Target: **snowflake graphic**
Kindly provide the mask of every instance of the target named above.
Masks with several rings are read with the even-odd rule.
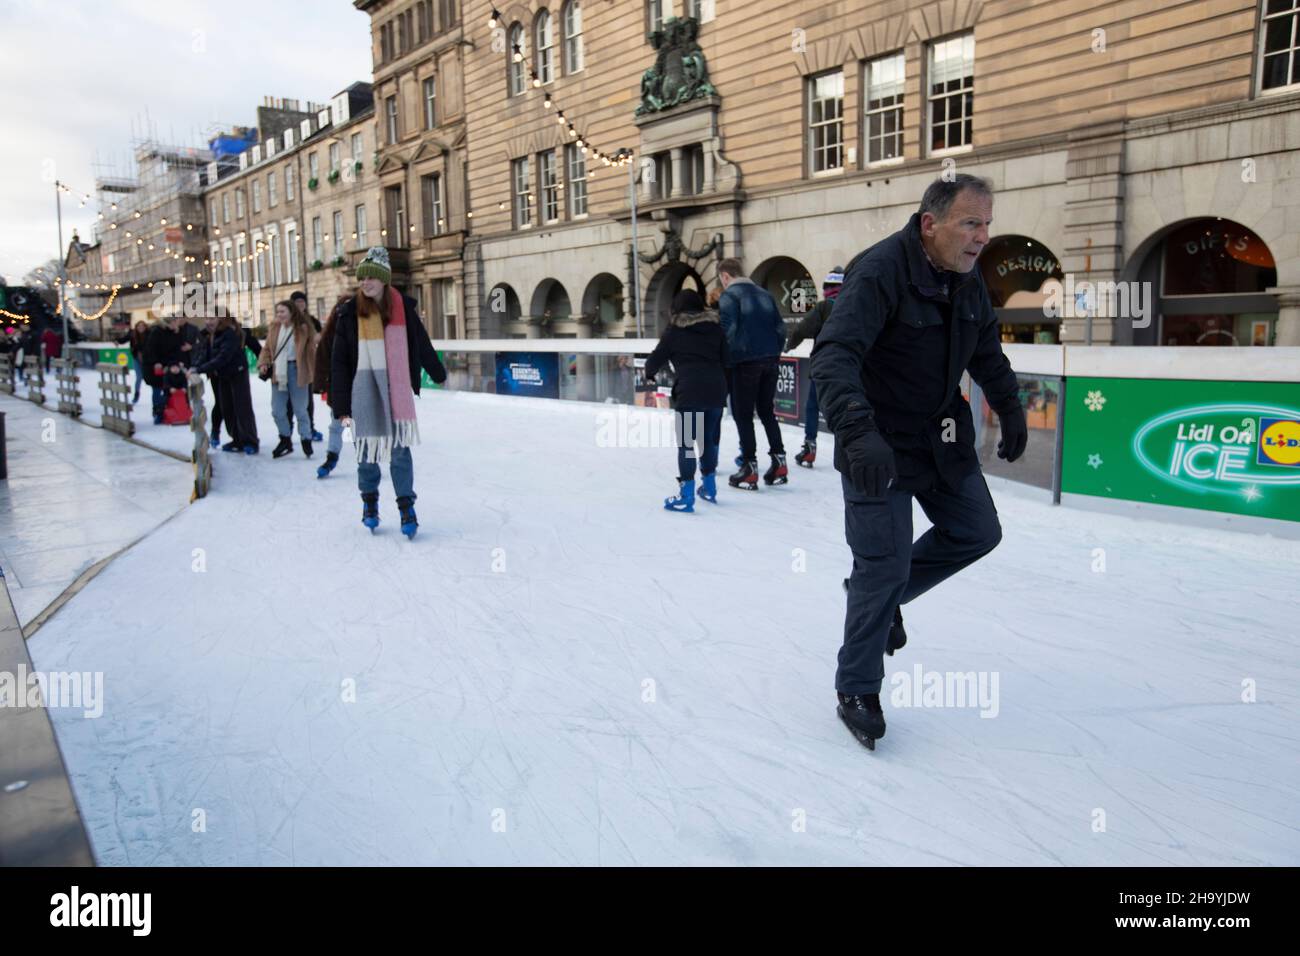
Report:
[[[1095,453],[1089,455],[1087,464],[1095,470],[1101,467],[1104,462],[1099,454]]]
[[[1085,403],[1088,407],[1090,411],[1100,411],[1106,402],[1106,398],[1100,390],[1090,390],[1085,399]]]
[[[1248,502],[1252,502],[1262,497],[1262,495],[1256,486],[1252,485],[1243,490],[1243,495]]]

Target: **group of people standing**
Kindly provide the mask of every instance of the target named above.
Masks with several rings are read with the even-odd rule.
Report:
[[[61,358],[63,347],[63,335],[53,328],[47,328],[39,334],[31,327],[22,328],[10,327],[0,339],[0,351],[13,356],[13,367],[19,381],[25,378],[25,359],[29,356],[37,356],[42,358],[42,365],[46,374],[51,370],[51,360]]]

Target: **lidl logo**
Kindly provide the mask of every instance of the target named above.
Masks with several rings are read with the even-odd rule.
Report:
[[[1257,456],[1257,463],[1261,465],[1279,466],[1300,468],[1300,420],[1262,417],[1259,422],[1260,440]]]
[[[1144,423],[1133,436],[1132,450],[1139,463],[1151,474],[1192,492],[1242,495],[1250,502],[1261,499],[1268,487],[1300,486],[1300,409],[1246,403],[1192,406],[1163,414]]]

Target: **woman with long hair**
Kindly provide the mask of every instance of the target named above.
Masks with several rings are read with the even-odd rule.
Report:
[[[378,496],[382,463],[390,463],[390,475],[396,494],[402,533],[413,539],[417,529],[413,468],[410,449],[419,439],[413,395],[419,395],[421,368],[437,383],[446,381],[446,372],[433,347],[412,299],[391,287],[391,268],[386,247],[372,247],[355,271],[361,289],[351,299],[336,307],[329,394],[332,411],[344,426],[351,426],[358,459],[358,484],[363,504],[362,523],[373,532],[379,525]]]
[[[307,394],[310,387],[318,336],[305,315],[294,310],[289,301],[280,301],[275,306],[275,320],[271,325],[258,359],[259,378],[272,381],[272,411],[279,435],[279,442],[273,452],[274,459],[282,457],[292,452],[292,427],[288,406],[292,400],[293,415],[296,419],[303,452],[309,459],[312,454],[312,432],[307,413],[308,405]]]
[[[213,382],[215,405],[222,413],[232,441],[222,446],[223,451],[256,454],[260,451],[256,420],[253,411],[248,378],[248,367],[242,330],[237,320],[228,314],[216,319],[209,346],[202,360],[191,369],[191,376],[209,374]],[[212,436],[216,440],[217,427],[214,423]]]
[[[348,301],[350,297],[346,295],[340,295],[325,319],[317,351],[313,377],[313,390],[321,393],[328,400],[332,354],[339,306]],[[321,479],[327,478],[336,466],[342,449],[343,424],[331,411],[331,421],[329,427],[326,460],[317,470],[317,477]]]

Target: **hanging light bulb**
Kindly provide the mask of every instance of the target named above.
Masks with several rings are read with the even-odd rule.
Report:
[[[489,21],[489,29],[495,29],[501,19],[501,15],[495,6],[492,9]]]
[[[519,44],[515,43],[513,46],[513,62],[518,63],[523,60],[523,55]]]

